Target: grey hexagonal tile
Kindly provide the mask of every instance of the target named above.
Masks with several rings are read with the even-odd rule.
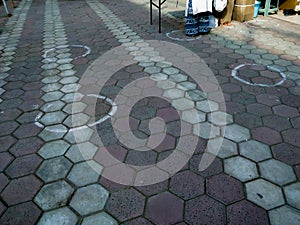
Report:
[[[224,160],[224,166],[225,172],[241,181],[247,181],[252,180],[258,177],[258,172],[255,163],[247,159],[240,156],[236,156],[236,157],[229,158]]]
[[[246,184],[246,188],[247,198],[251,201],[268,210],[275,208],[284,204],[285,203],[281,188],[267,181],[262,179],[258,179],[258,180],[251,181],[247,183]]]
[[[100,213],[86,217],[83,220],[81,224],[82,225],[100,225],[98,224],[105,225],[118,225],[117,221],[111,217],[111,216],[104,212],[102,212]]]
[[[289,183],[293,181],[296,181],[296,177],[292,167],[280,161],[273,159],[272,159],[259,163],[259,168],[261,173],[261,177],[265,178],[266,179],[279,185],[283,185]]]
[[[72,212],[69,208],[65,207],[50,211],[44,213],[38,222],[37,225],[52,225],[56,224],[73,225],[77,223],[78,219],[78,218],[75,213]]]
[[[285,187],[284,188],[284,192],[286,197],[287,203],[296,208],[300,210],[300,182],[296,182],[298,183],[294,183]]]
[[[269,215],[270,221],[272,225],[299,225],[300,223],[300,211],[286,205],[279,208],[269,211]]]
[[[65,178],[65,177],[71,168],[72,164],[70,161],[63,156],[60,156],[60,157],[44,160],[40,167],[39,168],[36,173],[45,183],[49,182],[61,179],[61,178]]]
[[[54,141],[46,143],[38,152],[44,159],[47,159],[55,157],[64,155],[64,154],[70,146],[70,144],[63,140],[56,140],[58,141]]]
[[[75,192],[75,193],[69,205],[81,215],[85,215],[102,210],[107,200],[109,195],[108,191],[98,184],[95,184],[80,188]]]
[[[101,165],[96,162],[92,160],[88,161],[77,164],[74,165],[69,174],[67,177],[72,183],[79,187],[97,182],[99,178],[103,168]]]
[[[224,136],[229,139],[235,142],[239,142],[244,141],[250,139],[250,134],[249,129],[246,128],[236,124],[231,124],[226,127],[225,134]]]
[[[245,142],[239,143],[240,154],[246,157],[247,158],[251,159],[254,161],[258,162],[262,161],[266,159],[272,158],[272,155],[269,146],[263,143],[254,140],[250,140]]]
[[[64,181],[59,181],[43,186],[34,200],[43,210],[48,210],[57,208],[66,205],[67,202],[69,198],[72,194],[74,190],[73,189],[69,184]]]

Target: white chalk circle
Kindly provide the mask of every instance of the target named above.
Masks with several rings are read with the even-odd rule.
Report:
[[[44,54],[43,55],[44,58],[50,62],[56,61],[54,60],[56,59],[49,57],[48,56],[49,53],[54,51],[58,49],[62,49],[71,47],[78,48],[83,48],[87,51],[85,53],[74,58],[72,59],[74,60],[87,56],[91,51],[90,47],[83,45],[61,45],[57,46],[53,48],[46,50]]]
[[[282,79],[274,84],[270,84],[254,83],[247,81],[243,79],[238,76],[238,70],[246,66],[261,66],[263,65],[255,64],[243,64],[236,66],[232,71],[231,75],[237,80],[245,84],[253,86],[266,87],[273,87],[278,86],[284,83],[286,79],[286,75],[283,72],[276,68],[271,66],[266,66],[268,70],[278,72],[282,78]]]
[[[176,35],[180,32],[182,32],[182,30],[176,30],[166,33],[166,36],[171,39],[177,41],[192,41],[197,40],[201,38],[201,35],[200,35],[196,37],[191,37],[189,38],[185,37],[187,38],[174,37],[174,33]],[[184,33],[183,35],[185,35]]]
[[[102,99],[103,100],[111,105],[111,109],[109,113],[108,111],[108,114],[98,120],[94,122],[89,124],[76,127],[69,129],[58,128],[48,127],[42,124],[39,120],[43,115],[42,111],[41,113],[40,111],[36,117],[35,116],[35,121],[34,123],[36,126],[46,130],[50,132],[59,133],[64,133],[68,131],[68,130],[72,132],[72,131],[76,131],[88,128],[89,127],[95,126],[102,123],[113,116],[116,112],[117,110],[117,106],[114,102],[114,101],[109,98],[106,97],[106,96],[91,94],[86,95],[89,97],[93,97],[98,99]],[[50,104],[44,108],[45,111],[51,107],[51,104]]]

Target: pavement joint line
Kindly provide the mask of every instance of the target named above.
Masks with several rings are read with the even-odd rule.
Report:
[[[21,1],[19,5],[15,10],[14,16],[10,18],[7,22],[5,26],[6,29],[7,27],[7,32],[0,35],[0,40],[2,44],[0,46],[0,50],[4,52],[1,55],[2,60],[1,66],[0,73],[1,71],[0,78],[0,96],[5,92],[5,90],[1,88],[1,87],[7,83],[2,79],[4,79],[9,76],[9,73],[8,73],[11,68],[10,66],[13,62],[12,61],[13,57],[16,52],[15,51],[16,48],[22,33],[28,12],[32,2],[32,0],[27,0],[29,1]],[[0,103],[4,100],[0,97]],[[2,65],[3,63],[4,67],[2,67]]]

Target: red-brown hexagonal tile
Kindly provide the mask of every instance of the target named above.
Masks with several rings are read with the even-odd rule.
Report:
[[[6,187],[2,193],[1,196],[5,202],[9,205],[13,205],[27,201],[31,200],[35,195],[38,191],[42,185],[42,182],[39,180],[33,175],[28,176],[12,180]]]
[[[248,224],[255,225],[268,225],[269,223],[268,216],[266,210],[263,209],[246,200],[245,200],[238,202],[231,205],[227,207],[227,213],[228,225],[244,225]]]
[[[182,221],[183,219],[183,213],[184,201],[169,192],[163,192],[163,193],[150,197],[147,202],[145,216],[155,224],[168,225],[174,224]]]
[[[120,221],[122,222],[128,220],[129,220],[142,215],[144,210],[145,198],[141,193],[132,188],[129,189],[121,190],[117,192],[111,194],[111,195],[108,200],[106,205],[106,209],[109,213]]]
[[[22,224],[23,225],[27,225],[36,224],[38,219],[42,213],[40,209],[32,202],[27,202],[25,203],[19,204],[15,206],[9,207],[5,212],[0,219],[0,224],[7,225],[5,224],[14,225],[18,225]]]
[[[244,198],[243,186],[241,182],[233,178],[226,174],[222,173],[223,174],[216,175],[207,179],[207,194],[216,199],[224,203],[225,204],[229,204],[240,200]]]
[[[298,129],[288,129],[290,130],[283,131],[282,134],[283,138],[285,141],[286,142],[295,146],[300,146],[300,130]]]
[[[260,141],[266,144],[271,145],[279,143],[283,140],[282,139],[279,133],[276,131],[270,128],[266,127],[259,127],[251,129],[252,137],[258,141]]]
[[[297,108],[292,107],[284,105],[280,105],[273,107],[273,109],[274,113],[280,116],[281,116],[289,118],[293,118],[297,116],[299,116],[299,112],[298,112]]]
[[[203,225],[208,224],[217,224],[219,225],[226,224],[226,219],[225,206],[213,199],[206,195],[204,195],[193,199],[186,202],[185,213],[185,221],[191,224]]]
[[[178,196],[186,200],[196,197],[203,194],[204,192],[204,179],[200,176],[188,170],[178,173],[171,178],[170,185],[170,190]]]
[[[282,143],[274,146],[272,146],[272,152],[274,156],[274,158],[286,163],[290,165],[295,165],[300,163],[300,148],[286,143]]]

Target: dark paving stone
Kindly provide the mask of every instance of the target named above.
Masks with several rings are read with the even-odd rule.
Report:
[[[255,96],[254,95],[242,92],[238,93],[233,93],[232,96],[232,101],[246,105],[251,104],[256,102]]]
[[[281,98],[281,99],[284,104],[292,107],[299,107],[300,103],[300,96],[290,95],[286,95]]]
[[[207,179],[206,188],[207,186],[207,194],[216,199],[222,202],[227,205],[240,200],[244,198],[243,187],[242,183],[239,181],[233,178],[228,175],[221,173],[223,174],[216,175]]]
[[[145,216],[155,224],[160,225],[165,225],[174,224],[182,221],[183,219],[183,212],[184,202],[183,200],[168,192],[166,192],[150,197],[147,202]]]
[[[31,91],[27,91],[23,94],[21,98],[22,98],[22,99],[27,101],[41,98],[43,94],[43,92],[39,90],[33,90]]]
[[[143,151],[129,150],[125,161],[128,164],[138,166],[143,166],[152,165],[156,163],[157,155],[157,153],[153,151]]]
[[[273,109],[274,113],[280,116],[286,117],[288,118],[292,118],[300,115],[299,114],[299,113],[297,109],[296,108],[284,105],[281,105],[273,107]]]
[[[22,88],[23,87],[25,83],[21,81],[11,81],[9,82],[2,87],[3,89],[8,90],[14,90],[20,88]],[[13,77],[11,74],[10,76],[6,78],[6,80],[11,79],[13,79]],[[18,79],[21,77],[16,78]]]
[[[228,225],[239,225],[243,224],[260,225],[265,225],[269,224],[268,216],[266,210],[263,209],[246,200],[244,200],[237,203],[231,205],[227,207],[227,215]]]
[[[124,148],[118,144],[116,144],[114,145],[106,146],[106,150],[113,156],[117,159],[122,162],[124,162],[124,160],[128,151]]]
[[[254,115],[255,114],[245,113],[239,113],[234,116],[234,118],[235,122],[243,126],[251,129],[252,128],[261,126],[263,124],[260,116]]]
[[[144,186],[136,187],[136,189],[148,197],[151,196],[155,195],[168,190],[169,183],[167,179],[166,181],[165,181],[158,183],[146,186]]]
[[[282,87],[271,87],[267,89],[266,88],[266,92],[269,94],[274,95],[280,97],[284,95],[287,95],[288,94],[288,90],[286,88]]]
[[[274,106],[280,104],[280,101],[279,97],[269,94],[259,94],[261,95],[257,95],[256,98],[258,102],[268,106]]]
[[[2,193],[1,192],[1,196],[3,199],[9,206],[28,201],[32,199],[35,196],[42,185],[42,182],[33,175],[28,176],[12,180],[6,187]]]
[[[145,201],[145,197],[141,194],[132,188],[124,190],[117,191],[119,192],[112,193],[108,200],[106,205],[106,209],[112,216],[116,218],[120,221],[122,222],[142,215],[143,213]]]
[[[0,218],[1,216],[6,209],[7,209],[5,205],[0,201]]]
[[[0,224],[7,225],[21,225],[19,224],[25,225],[29,225],[36,224],[36,223],[42,212],[41,211],[33,202],[28,202],[21,204],[8,208],[7,210],[0,219]]]
[[[243,85],[242,89],[243,91],[244,92],[248,94],[252,94],[256,96],[256,95],[265,93],[265,92],[264,88],[257,86]]]
[[[27,112],[28,111],[32,111],[36,110],[36,106],[40,106],[43,105],[43,101],[39,99],[36,99],[32,100],[26,101],[21,104],[19,104],[18,108],[22,110],[23,111]]]
[[[38,134],[41,130],[41,128],[37,127],[34,123],[31,123],[27,124],[22,124],[14,133],[14,134],[17,138],[22,139],[37,136]]]
[[[7,166],[12,162],[14,158],[11,154],[7,152],[2,152],[4,153],[0,153],[0,172],[4,171]]]
[[[281,116],[274,115],[271,115],[263,117],[263,121],[264,125],[275,130],[280,131],[285,130],[292,127],[290,122],[288,118],[281,117]]]
[[[3,101],[0,105],[0,109],[2,110],[13,109],[18,108],[23,102],[24,101],[18,98],[14,99],[11,99]]]
[[[28,83],[23,86],[22,89],[26,91],[35,90],[39,90],[45,85],[41,82],[30,82],[32,83]]]
[[[240,113],[242,113],[246,111],[246,107],[242,104],[230,101],[229,101],[227,102],[226,103],[226,109],[227,113],[234,115]]]
[[[23,90],[19,89],[16,89],[7,91],[3,94],[2,94],[1,98],[4,99],[10,99],[17,98],[23,94],[24,92]]]
[[[186,202],[185,213],[185,221],[190,224],[201,225],[214,224],[223,225],[221,224],[226,224],[226,221],[225,206],[215,200],[205,195],[193,199]]]
[[[0,122],[3,122],[11,120],[15,120],[21,113],[21,111],[17,109],[8,109],[10,110],[6,110],[2,112],[1,113]]]
[[[231,83],[227,83],[222,85],[221,84],[222,91],[226,93],[231,93],[240,92],[241,90],[241,89],[240,85],[235,84]]]
[[[204,194],[204,179],[200,176],[190,171],[184,171],[179,173],[178,173],[171,178],[170,185],[170,191],[177,195],[185,200],[188,200],[194,197]]]
[[[295,118],[291,119],[291,122],[294,128],[298,128],[299,130],[300,126],[300,117]]]
[[[202,154],[196,154],[198,155],[194,155],[190,160],[190,164],[189,168],[194,172],[204,177],[207,177],[221,173],[223,170],[222,163],[220,159],[219,158],[215,158],[215,159],[209,167],[203,171],[199,171],[199,164],[202,157]]]
[[[116,183],[105,178],[106,177],[101,176],[100,180],[99,181],[100,184],[111,193],[114,192],[126,189],[127,188],[129,187],[118,183]]]
[[[44,143],[42,140],[37,137],[29,137],[31,138],[22,139],[17,141],[16,144],[11,147],[9,151],[16,157],[25,155],[35,153],[41,148]]]
[[[1,126],[0,132],[0,136],[3,136],[8,135],[14,132],[14,130],[16,130],[19,126],[19,124],[13,121],[10,121],[6,122],[0,123],[0,128]]]
[[[144,106],[146,107],[143,107],[133,108],[130,114],[130,116],[131,116],[139,120],[145,120],[150,119],[155,117],[156,113],[156,109],[152,107]]]
[[[37,111],[34,111],[30,112],[26,112],[22,114],[22,115],[17,118],[17,121],[22,124],[29,123],[33,122],[38,114],[38,112]]]
[[[299,129],[295,129],[293,128],[282,132],[283,139],[288,143],[298,147],[300,146],[300,131]]]
[[[134,219],[121,224],[122,225],[153,225],[151,222],[142,217],[140,217],[135,219]]]
[[[274,146],[272,146],[272,151],[274,158],[286,163],[290,165],[295,165],[299,163],[300,163],[300,148],[286,143],[282,143]]]
[[[42,158],[35,154],[31,154],[33,155],[28,155],[20,157],[14,160],[6,170],[5,172],[12,178],[15,178],[26,175],[33,174],[36,170],[40,164],[42,160]]]
[[[0,152],[3,152],[8,151],[9,148],[17,141],[14,137],[10,136],[2,136],[4,137],[0,137]]]
[[[272,114],[272,112],[271,107],[258,103],[254,103],[254,104],[247,105],[247,112],[260,116],[263,116]]]
[[[155,151],[159,152],[168,151],[166,150],[171,150],[175,149],[176,145],[176,139],[172,136],[167,134],[164,139],[155,149]]]
[[[163,118],[165,122],[169,122],[171,121],[178,120],[179,118],[178,112],[173,108],[169,107],[167,108],[159,109],[157,112],[157,116]]]
[[[300,163],[298,166],[297,164],[294,168],[294,170],[295,170],[298,181],[300,181]]]
[[[251,130],[252,136],[252,137],[258,141],[260,141],[266,144],[271,145],[279,143],[282,141],[280,134],[276,131],[270,128],[266,127],[259,127]]]
[[[6,186],[9,182],[9,178],[3,173],[0,173],[0,194],[2,191]]]

